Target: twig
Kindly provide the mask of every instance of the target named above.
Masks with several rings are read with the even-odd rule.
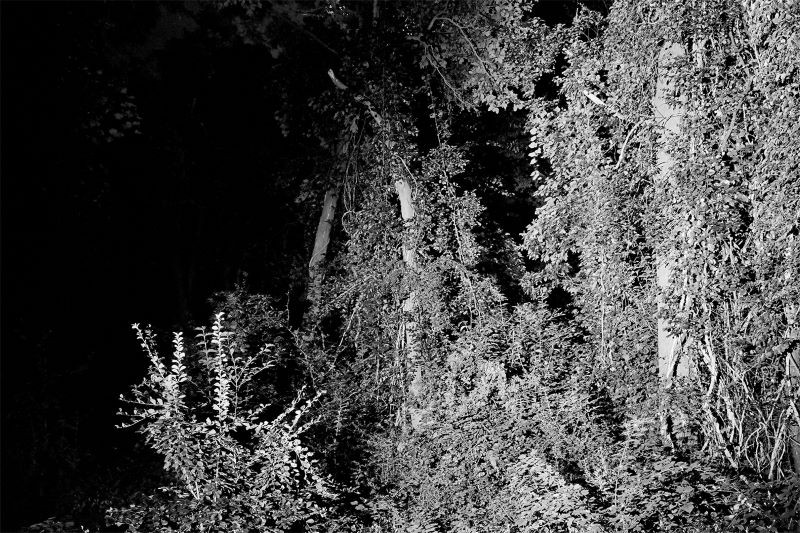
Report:
[[[289,17],[277,12],[275,14],[282,19],[292,25],[306,35],[316,42],[331,53],[338,57],[342,57],[337,51],[332,48],[321,39],[313,33],[299,24],[294,21]]]
[[[359,308],[361,301],[361,297],[359,297],[355,304],[347,325],[341,336],[340,341],[337,347],[337,351],[342,345],[345,339],[345,336],[349,330],[352,324],[353,319],[355,315]]]
[[[782,438],[786,428],[786,422],[783,418],[782,422],[779,430],[776,436],[774,445],[772,451],[770,455],[770,466],[769,471],[768,478],[771,482],[774,478],[774,473],[778,457],[779,457],[778,451],[782,442]]]
[[[469,106],[456,89],[448,80],[446,76],[442,73],[437,64],[435,55],[429,51],[428,46],[426,43],[420,41],[423,45],[425,50],[425,54],[428,58],[429,64],[433,66],[434,70],[438,73],[444,83],[451,91],[462,105],[466,108],[470,107]]]
[[[715,428],[717,437],[720,439],[723,453],[731,465],[737,471],[739,467],[738,463],[733,456],[730,450],[731,446],[725,437],[721,429],[718,418],[709,407],[709,413],[712,419],[714,428]]]
[[[348,86],[341,82],[335,75],[332,69],[328,69],[327,74],[337,89],[342,90],[347,90]]]
[[[633,126],[629,131],[625,139],[621,148],[620,153],[615,169],[619,169],[623,162],[628,144],[634,132],[642,125],[651,119],[642,119]]]
[[[450,18],[448,17],[437,16],[433,18],[429,26],[430,29],[436,20],[440,20],[448,22],[455,26],[459,31],[471,49],[475,57],[481,65],[484,71],[489,78],[493,85],[497,88],[497,84],[493,77],[478,53],[473,43],[464,30],[463,27]]]
[[[606,108],[617,118],[621,120],[627,120],[627,118],[618,111],[609,105],[601,99],[592,93],[586,90],[583,90],[582,93],[584,96],[594,103],[598,105]]]

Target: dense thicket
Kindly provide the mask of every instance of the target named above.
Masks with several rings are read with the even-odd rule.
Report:
[[[800,492],[800,282],[800,161],[793,147],[800,141],[800,3],[732,0],[617,2],[608,5],[574,4],[568,9],[517,0],[437,2],[230,2],[193,11],[192,43],[213,50],[199,35],[241,43],[271,65],[274,120],[292,151],[267,179],[285,184],[304,207],[292,211],[305,261],[264,259],[280,283],[263,276],[217,298],[215,323],[195,341],[175,336],[172,358],[162,358],[149,330],[138,334],[150,361],[149,375],[122,409],[165,461],[164,490],[136,494],[129,508],[115,501],[109,522],[136,530],[382,531],[413,532],[788,531],[798,529]],[[280,303],[286,289],[303,286]]]

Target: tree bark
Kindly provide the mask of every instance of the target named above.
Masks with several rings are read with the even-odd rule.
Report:
[[[321,303],[321,290],[325,264],[338,201],[338,194],[335,189],[331,188],[326,191],[317,229],[311,258],[309,262],[309,280],[308,299],[310,303],[309,315],[313,316]]]
[[[684,48],[678,43],[667,43],[662,47],[658,60],[659,71],[653,104],[656,121],[663,126],[657,154],[658,174],[655,186],[668,190],[670,183],[670,176],[675,162],[667,146],[669,137],[680,134],[680,119],[683,109],[668,102],[668,98],[675,92],[675,84],[663,72],[667,65],[684,55]],[[669,331],[669,320],[660,315],[657,322],[658,336],[658,358],[659,374],[663,387],[668,388],[675,376],[684,377],[689,373],[688,361],[681,357],[681,338]],[[665,254],[656,257],[657,283],[659,294],[659,312],[664,310],[664,298],[669,288],[669,281],[674,271],[671,259]]]
[[[409,416],[412,429],[419,429],[423,412],[420,408],[423,384],[422,369],[416,332],[417,325],[414,318],[414,313],[416,309],[416,294],[412,287],[403,304],[404,321],[402,325],[403,343],[406,354],[406,365],[413,377],[409,386],[405,409]],[[413,237],[412,229],[416,213],[413,204],[411,184],[405,179],[400,179],[395,182],[395,187],[401,206],[401,214],[404,224],[403,260],[407,272],[413,272],[416,267],[416,250],[412,241]]]
[[[666,72],[670,65],[685,55],[685,49],[681,44],[668,42],[663,44],[659,53],[657,65],[658,70],[655,95],[652,101],[656,123],[662,126],[657,153],[658,172],[654,184],[665,194],[671,186],[671,174],[676,164],[669,148],[670,138],[679,135],[681,130],[681,116],[685,110],[678,104],[674,104],[675,83]],[[671,387],[675,377],[681,378],[689,376],[689,360],[682,356],[683,342],[680,336],[670,331],[671,321],[664,315],[666,298],[669,294],[671,277],[675,274],[673,261],[665,250],[656,256],[656,277],[658,292],[657,346],[658,356],[658,370],[662,391],[667,392]],[[678,419],[677,427],[673,428],[673,420],[667,405],[663,405],[661,415],[661,430],[666,446],[675,447],[675,438],[682,440],[686,435],[685,422],[682,417]]]

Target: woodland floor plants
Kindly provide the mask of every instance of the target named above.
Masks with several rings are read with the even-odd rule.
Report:
[[[247,354],[225,322],[223,313],[217,313],[210,331],[198,327],[197,344],[188,350],[181,333],[174,333],[171,362],[158,354],[154,332],[135,323],[133,328],[150,362],[147,375],[125,400],[127,407],[119,412],[125,419],[120,428],[136,427],[145,438],[147,445],[163,457],[169,482],[154,494],[143,494],[129,507],[108,509],[108,523],[127,527],[129,531],[250,531],[281,532],[303,525],[305,531],[317,531],[326,513],[320,502],[333,495],[312,454],[300,441],[304,433],[314,422],[306,416],[320,394],[305,400],[302,392],[282,410],[259,402],[258,377],[273,366],[272,344],[265,345],[254,354]]]

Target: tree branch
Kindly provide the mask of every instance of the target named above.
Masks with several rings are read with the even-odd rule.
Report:
[[[627,118],[614,108],[610,106],[596,95],[584,89],[582,92],[584,96],[594,103],[598,105],[606,108],[617,118],[621,120],[627,120]]]

